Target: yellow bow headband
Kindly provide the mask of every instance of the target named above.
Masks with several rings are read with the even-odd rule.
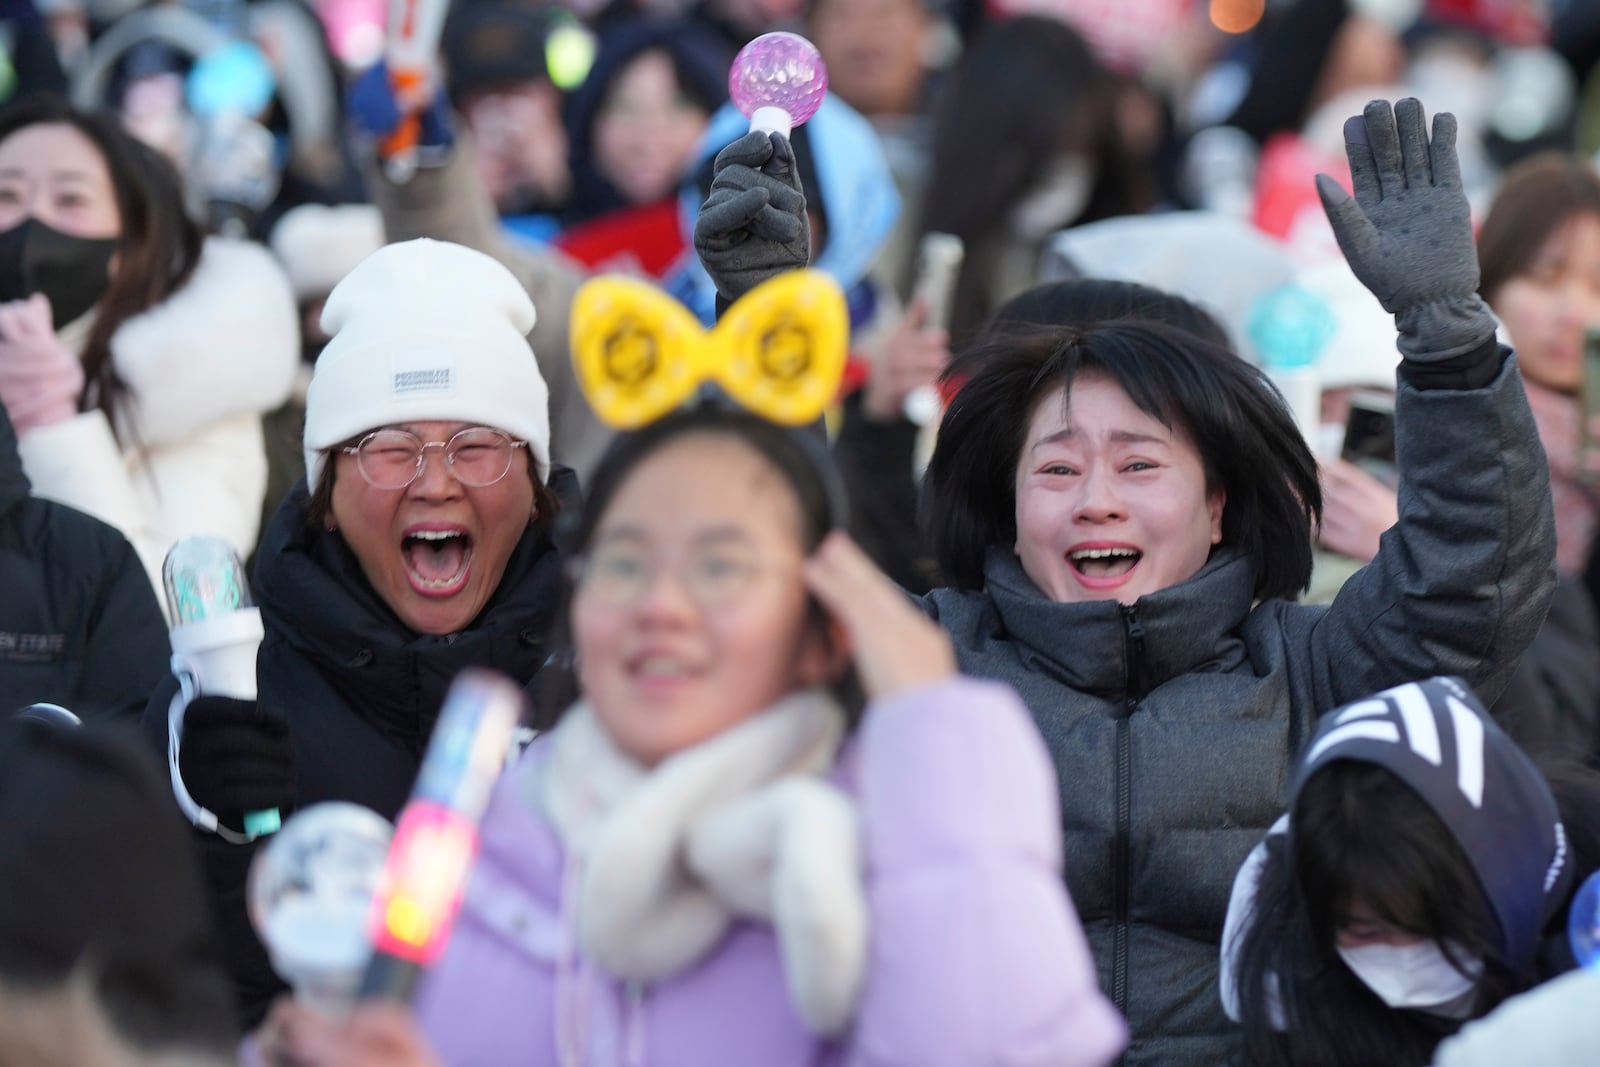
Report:
[[[763,283],[736,302],[709,333],[678,301],[646,282],[624,277],[603,277],[588,282],[579,289],[572,310],[572,352],[580,386],[599,419],[618,429],[634,429],[661,418],[694,396],[705,382],[715,382],[742,407],[775,423],[797,427],[816,420],[835,396],[847,357],[849,326],[845,297],[835,280],[820,271],[790,272]]]

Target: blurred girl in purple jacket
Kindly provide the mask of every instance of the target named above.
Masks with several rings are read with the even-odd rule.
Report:
[[[1100,992],[1079,922],[1063,887],[1055,774],[1025,709],[1008,686],[957,677],[951,643],[839,532],[841,489],[820,442],[725,406],[701,404],[620,438],[597,472],[579,529],[568,623],[580,698],[500,782],[486,818],[481,852],[450,947],[420,989],[416,1029],[393,1011],[339,1030],[290,1005],[278,1008],[264,1036],[264,1051],[294,1063],[446,1063],[456,1067],[938,1065],[1105,1065],[1125,1046],[1125,1026]]]

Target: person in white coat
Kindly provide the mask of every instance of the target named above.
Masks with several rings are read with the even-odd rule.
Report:
[[[86,511],[120,529],[134,545],[159,591],[162,559],[173,541],[192,533],[213,533],[247,555],[256,540],[267,475],[260,414],[280,406],[290,390],[299,356],[295,305],[286,278],[265,248],[206,237],[185,214],[179,179],[168,163],[105,116],[83,113],[56,98],[42,96],[0,110],[0,400],[17,431],[22,462],[37,494]]]

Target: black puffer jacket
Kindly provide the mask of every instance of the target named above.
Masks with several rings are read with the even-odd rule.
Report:
[[[259,554],[254,584],[267,633],[258,657],[259,698],[264,710],[285,717],[294,746],[299,807],[334,798],[359,803],[392,820],[406,800],[448,685],[465,666],[486,666],[529,685],[548,655],[543,646],[561,596],[562,563],[547,533],[532,528],[515,547],[497,591],[468,630],[449,635],[418,635],[404,626],[366,581],[357,559],[340,536],[307,529],[303,485],[292,492],[269,527]],[[552,486],[568,508],[576,505],[576,480],[569,470],[552,471]]]
[[[1547,618],[1504,693],[1490,711],[1507,733],[1528,752],[1600,767],[1600,628],[1589,592],[1577,578],[1560,576]]]
[[[115,528],[69,507],[30,496],[30,485],[22,469],[12,425],[0,407],[0,716],[35,702],[52,702],[69,708],[83,718],[134,721],[169,668],[170,651],[164,618],[144,567],[126,539]]]
[[[450,681],[466,666],[490,667],[526,685],[531,695],[536,676],[548,657],[545,642],[561,600],[562,562],[546,528],[530,528],[514,549],[496,593],[470,628],[452,635],[419,635],[405,627],[368,583],[356,558],[339,535],[311,529],[306,522],[306,492],[302,479],[271,521],[257,557],[255,587],[266,633],[256,661],[260,709],[287,724],[295,768],[294,808],[335,800],[354,802],[393,820],[406,801]],[[254,1027],[283,986],[271,969],[246,913],[245,884],[255,845],[231,845],[204,834],[200,842],[245,1026]],[[146,712],[146,731],[165,745],[167,708],[177,687],[169,678]],[[578,507],[577,479],[569,469],[553,468],[549,483],[567,509]]]

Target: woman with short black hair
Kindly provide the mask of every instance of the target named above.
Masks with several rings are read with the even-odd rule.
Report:
[[[1025,448],[1037,447],[1026,419],[995,419],[995,411],[1032,412],[1035,418],[1058,400],[1065,409],[1077,382],[1111,382],[1144,414],[1190,438],[1209,493],[1217,493],[1227,506],[1219,508],[1220,540],[1257,564],[1253,591],[1257,598],[1292,597],[1305,586],[1311,560],[1310,533],[1321,504],[1315,464],[1281,402],[1256,370],[1228,350],[1175,327],[1128,319],[1082,329],[1037,327],[1026,334],[1017,328],[966,354],[952,373],[970,368],[972,375],[956,395],[941,427],[941,443],[929,468],[928,503],[934,547],[940,567],[955,589],[981,589],[991,546],[1013,544],[1019,538],[1019,465]]]
[[[1452,119],[1439,115],[1431,147],[1415,100],[1391,110],[1380,101],[1347,126],[1357,198],[1325,183],[1320,192],[1353,269],[1396,316],[1403,359],[1397,401],[1401,515],[1374,563],[1351,579],[1330,607],[1291,604],[1308,580],[1321,499],[1314,461],[1286,406],[1258,370],[1193,334],[1136,322],[1002,337],[952,370],[969,376],[947,411],[928,475],[928,515],[940,566],[954,587],[929,594],[926,604],[952,636],[963,671],[1017,685],[1052,751],[1061,787],[1067,877],[1108,992],[1131,1025],[1130,1065],[1224,1063],[1237,1044],[1216,994],[1217,949],[1234,870],[1280,812],[1289,770],[1321,710],[1418,677],[1460,674],[1489,701],[1498,695],[1542,620],[1553,587],[1553,535],[1547,473],[1515,362],[1494,341],[1494,320],[1479,298],[1471,226],[1454,165]]]

